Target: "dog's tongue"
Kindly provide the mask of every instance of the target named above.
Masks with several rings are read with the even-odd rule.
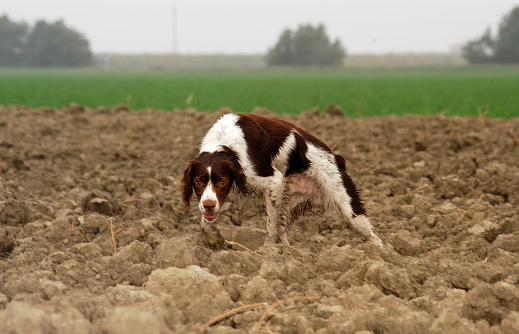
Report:
[[[211,221],[209,220],[214,220],[216,218],[217,214],[217,212],[205,212],[204,215],[205,219]]]

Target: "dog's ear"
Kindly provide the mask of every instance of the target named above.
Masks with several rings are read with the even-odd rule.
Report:
[[[247,194],[248,192],[247,186],[246,183],[246,177],[243,170],[241,166],[237,160],[233,161],[228,161],[228,160],[224,162],[228,165],[228,166],[233,176],[235,182],[238,188],[243,194]]]
[[[181,188],[183,204],[187,207],[189,206],[191,197],[193,192],[193,167],[198,163],[192,159],[184,172],[184,174],[183,178],[181,182]]]

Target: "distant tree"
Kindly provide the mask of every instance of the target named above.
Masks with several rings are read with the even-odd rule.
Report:
[[[495,39],[491,37],[490,28],[478,39],[469,42],[462,50],[464,58],[473,63],[486,63],[490,62],[501,63],[519,63],[519,7],[516,7],[508,14],[502,20],[499,27],[498,33]]]
[[[487,29],[483,36],[476,40],[471,41],[463,47],[462,52],[464,58],[471,63],[485,63],[492,62],[494,58],[494,42],[490,34],[490,29]]]
[[[84,36],[72,29],[65,26],[62,20],[54,23],[47,23],[44,21],[38,21],[32,30],[27,42],[27,53],[28,63],[33,66],[52,67],[61,67],[84,66],[91,65],[93,61],[93,56],[90,50],[88,41]]]
[[[268,65],[290,65],[294,63],[295,53],[293,39],[293,32],[286,28],[283,32],[274,48],[270,50],[266,56],[266,61]]]
[[[339,40],[331,43],[325,31],[325,27],[321,24],[316,27],[309,25],[302,25],[294,32],[288,29],[283,31],[277,43],[267,54],[265,58],[268,66],[283,65],[316,65],[320,66],[329,65],[342,65],[346,53]]]
[[[500,24],[498,33],[494,48],[494,55],[496,62],[505,63],[519,63],[519,7],[515,7],[509,14],[505,16]]]
[[[18,66],[24,64],[24,50],[28,35],[28,26],[24,23],[17,23],[9,20],[8,16],[4,15],[0,17],[0,66]]]

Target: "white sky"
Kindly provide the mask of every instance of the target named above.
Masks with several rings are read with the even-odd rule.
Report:
[[[487,27],[491,27],[494,34],[503,16],[519,4],[519,0],[359,0],[265,0],[259,1],[243,0],[0,0],[0,15],[7,14],[11,20],[24,21],[32,25],[37,20],[55,21],[62,18],[67,25],[86,35],[94,53],[112,52],[123,53],[168,53],[174,51],[173,12],[176,7],[176,48],[179,53],[264,53],[274,45],[284,28],[295,29],[300,23],[325,24],[329,36],[334,39],[339,38],[350,54],[368,53],[449,52],[452,47],[461,45],[468,40],[481,36]]]

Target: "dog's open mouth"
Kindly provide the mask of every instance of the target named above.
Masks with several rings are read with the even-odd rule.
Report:
[[[204,217],[207,222],[211,222],[215,220],[218,214],[218,212],[204,212]]]

